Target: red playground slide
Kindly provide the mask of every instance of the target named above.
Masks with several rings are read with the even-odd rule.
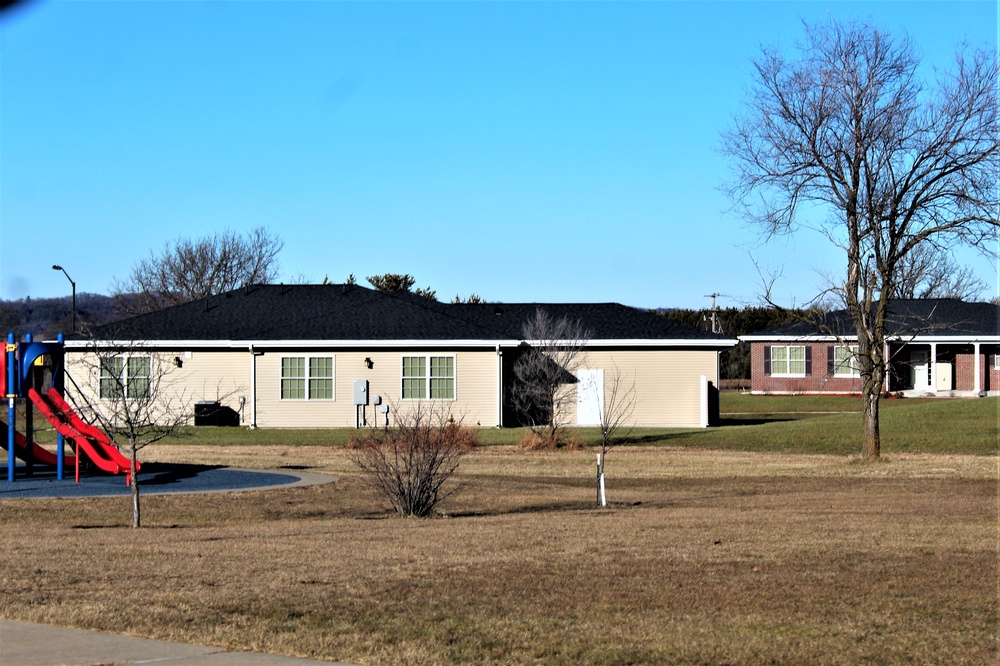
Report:
[[[26,438],[22,433],[15,431],[15,456],[26,461],[30,459],[37,462],[53,466],[57,466],[57,458],[56,454],[34,442],[32,443],[30,456],[28,450],[28,444]],[[0,432],[5,443],[7,440],[8,427],[5,421],[0,420]],[[64,464],[68,466],[73,466],[76,458],[72,455],[64,455]]]
[[[117,474],[121,472],[125,473],[129,482],[129,460],[119,452],[107,435],[94,426],[83,421],[53,387],[45,396],[30,388],[28,396],[61,435],[76,442],[79,451],[92,461],[96,466],[105,471]],[[137,471],[139,466],[137,461]]]

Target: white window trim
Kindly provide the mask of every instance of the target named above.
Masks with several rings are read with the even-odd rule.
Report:
[[[124,400],[134,400],[135,396],[129,396],[129,385],[131,381],[129,374],[129,361],[132,359],[145,359],[148,364],[148,373],[145,378],[147,382],[147,392],[151,390],[153,368],[152,359],[152,355],[146,354],[117,354],[113,358],[122,359],[122,367],[115,388],[124,388]],[[112,401],[121,399],[120,397],[114,396],[104,396],[103,383],[105,376],[103,372],[104,367],[98,367],[98,398],[103,401]],[[142,398],[148,398],[148,395]]]
[[[400,382],[399,384],[401,401],[410,402],[426,401],[447,402],[451,402],[457,400],[458,396],[458,388],[457,377],[458,371],[456,354],[449,354],[433,353],[429,354],[411,353],[405,353],[400,355]],[[426,375],[424,378],[425,398],[407,398],[403,397],[403,364],[405,358],[425,358]],[[453,396],[450,398],[431,398],[431,374],[430,370],[431,366],[431,358],[448,358],[452,359],[452,365],[453,373],[451,378],[453,383]]]
[[[859,348],[859,345],[838,345],[834,347],[834,377],[855,378],[860,377],[860,372],[857,366],[858,360],[857,356]],[[850,350],[850,356],[847,363],[848,371],[844,371],[837,361],[836,350],[845,348]]]
[[[286,354],[279,357],[278,368],[278,388],[279,400],[285,402],[334,402],[336,398],[336,356],[332,354]],[[303,379],[305,383],[305,398],[287,398],[282,395],[282,380],[285,379],[282,374],[283,359],[304,359],[305,376]],[[310,394],[310,360],[315,358],[330,359],[331,363],[331,398],[313,398]]]
[[[771,377],[784,378],[803,378],[807,376],[805,371],[806,363],[805,351],[806,345],[771,345]],[[803,355],[802,359],[803,369],[802,373],[786,373],[775,372],[774,349],[781,348],[785,349],[787,354],[787,350],[798,348],[803,350]],[[789,368],[790,361],[787,355],[784,363],[785,368]]]

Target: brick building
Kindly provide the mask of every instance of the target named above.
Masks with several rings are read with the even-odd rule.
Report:
[[[991,394],[1000,395],[1000,306],[987,303],[968,303],[952,299],[898,299],[890,302],[887,323],[887,345],[888,370],[885,391],[904,395],[973,396]],[[857,367],[857,339],[853,323],[845,310],[828,313],[816,321],[800,321],[740,338],[751,345],[751,391],[756,394],[856,394],[861,392],[861,382]]]

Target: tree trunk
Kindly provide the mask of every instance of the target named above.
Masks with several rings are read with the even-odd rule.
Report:
[[[865,461],[874,461],[880,459],[880,441],[879,408],[880,394],[877,390],[870,393],[867,388],[863,397],[863,435],[862,456]]]
[[[141,519],[139,489],[137,475],[137,457],[136,449],[132,447],[130,453],[130,472],[131,488],[132,510],[132,528],[138,528],[141,526]]]

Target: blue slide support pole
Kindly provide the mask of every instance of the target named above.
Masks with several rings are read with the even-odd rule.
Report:
[[[5,351],[7,358],[7,377],[8,423],[7,433],[8,437],[8,482],[13,482],[15,474],[15,441],[16,423],[15,400],[16,381],[17,373],[15,369],[16,358],[15,353],[16,347],[14,333],[8,333]]]
[[[56,453],[57,463],[57,480],[63,480],[64,476],[64,438],[61,433],[57,433],[57,449]],[[63,333],[59,333],[57,337],[57,341],[61,348],[64,343],[64,337]],[[54,376],[52,379],[53,386],[58,382]],[[61,394],[65,389],[60,389]]]

